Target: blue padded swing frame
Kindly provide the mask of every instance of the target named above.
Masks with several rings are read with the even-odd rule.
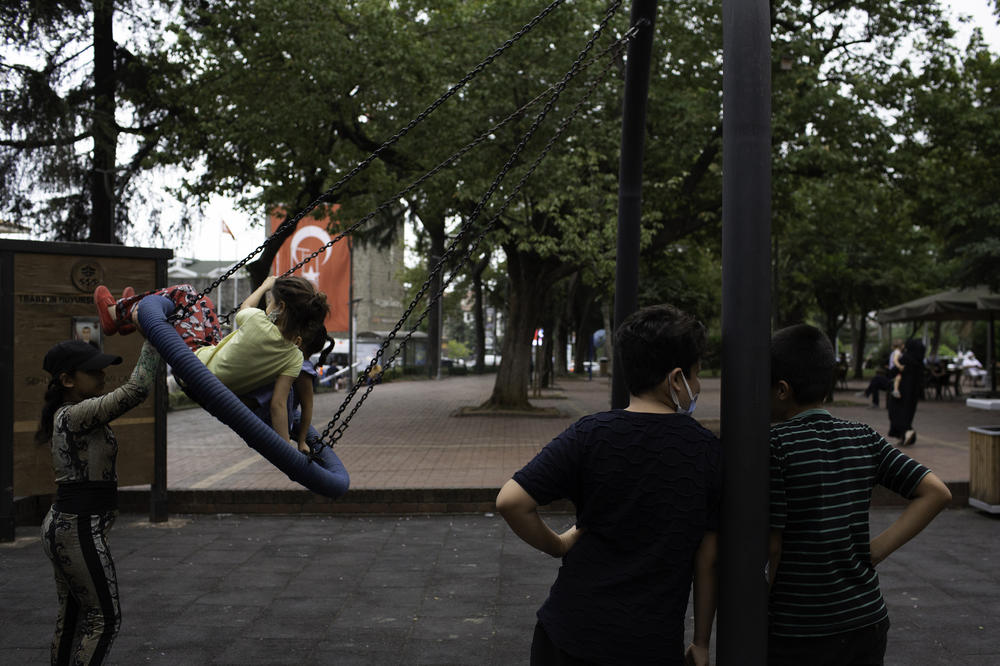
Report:
[[[331,448],[320,445],[312,458],[299,451],[256,415],[216,377],[206,367],[191,350],[168,320],[177,305],[165,296],[151,295],[143,298],[136,308],[136,317],[146,337],[172,367],[174,374],[186,385],[185,390],[207,411],[238,434],[248,445],[295,482],[316,493],[336,500],[348,491],[349,478],[341,462]]]

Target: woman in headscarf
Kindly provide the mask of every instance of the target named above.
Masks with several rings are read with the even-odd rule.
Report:
[[[925,348],[922,342],[916,339],[906,340],[901,361],[902,369],[899,389],[900,397],[895,397],[890,393],[888,397],[888,410],[890,422],[889,436],[898,438],[900,447],[914,445],[917,436],[913,424],[917,403],[922,393]]]

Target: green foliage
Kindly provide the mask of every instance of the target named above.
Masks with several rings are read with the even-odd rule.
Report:
[[[453,359],[466,359],[470,357],[471,353],[470,348],[464,343],[457,340],[449,340],[446,344],[446,356]]]
[[[849,317],[920,295],[945,280],[945,267],[930,229],[911,214],[909,198],[899,184],[911,165],[897,155],[900,123],[907,111],[906,95],[920,66],[905,59],[905,49],[912,39],[929,56],[947,52],[951,31],[934,0],[914,2],[831,3],[777,2],[773,9],[773,55],[773,241],[775,326],[804,320],[817,311],[828,333],[833,337]]]
[[[669,303],[693,315],[709,327],[718,320],[721,309],[721,266],[718,254],[697,235],[687,240],[676,242],[658,254],[646,253],[641,260],[638,302],[642,305],[658,303]]]
[[[167,4],[156,0],[119,0],[96,4],[109,18],[105,21],[94,20],[95,3],[64,1],[5,3],[0,13],[0,35],[5,47],[0,54],[0,216],[29,224],[34,232],[58,240],[88,240],[93,216],[100,216],[106,200],[111,201],[100,228],[111,232],[112,239],[122,241],[140,213],[147,238],[158,233],[159,207],[144,178],[151,165],[146,159],[162,138],[163,124],[174,110],[169,82],[175,68],[165,57],[163,21]],[[102,189],[94,186],[94,174],[104,173]],[[99,37],[94,34],[96,24],[103,27]],[[99,50],[107,59],[94,59]]]
[[[484,278],[494,305],[510,304],[507,321],[523,333],[570,309],[589,324],[613,293],[623,75],[622,54],[599,58],[571,82],[490,197],[483,198],[608,7],[605,0],[579,0],[560,7],[349,181],[326,196],[357,165],[534,16],[543,5],[529,0],[350,0],[321,4],[302,0],[207,0],[179,5],[165,28],[156,21],[167,13],[139,11],[159,2],[119,3],[119,19],[136,22],[118,53],[119,130],[138,138],[137,157],[123,168],[121,200],[127,210],[138,210],[136,175],[155,166],[185,172],[177,197],[194,204],[216,195],[235,197],[258,220],[263,206],[282,201],[294,212],[317,200],[339,206],[341,219],[357,221],[388,202],[357,235],[377,242],[392,234],[404,214],[419,224],[418,249],[427,256],[439,254],[460,223],[478,214],[470,234],[458,241],[460,254],[482,233],[474,259],[487,252],[498,259]],[[1000,281],[996,154],[1000,154],[998,60],[976,41],[961,55],[945,43],[952,34],[936,0],[877,0],[853,3],[772,1],[772,187],[775,324],[816,317],[833,334],[846,319],[939,287],[951,277],[963,284]],[[649,99],[644,177],[640,303],[672,301],[712,326],[720,307],[722,36],[719,0],[680,0],[658,6]],[[0,27],[9,43],[37,54],[39,66],[22,66],[3,56],[0,125],[10,140],[0,142],[0,201],[5,212],[56,222],[62,238],[81,237],[89,210],[83,145],[92,113],[91,80],[71,73],[86,70],[89,7],[68,2],[23,4],[0,11]],[[554,136],[555,128],[587,94],[579,115],[550,146],[547,158],[516,195],[513,189]],[[486,141],[409,192],[402,188],[484,132]],[[596,43],[595,56],[627,29],[627,6]],[[455,312],[471,285],[459,279],[444,296],[445,315]],[[584,287],[564,297],[560,281],[579,275]],[[425,267],[404,278],[416,290],[428,276]],[[452,337],[469,345],[470,333],[456,326]],[[524,110],[503,127],[490,129],[519,108]],[[910,43],[922,62],[907,60]]]
[[[935,230],[942,240],[945,257],[951,259],[952,284],[970,287],[985,284],[1000,291],[1000,202],[996,196],[1000,183],[1000,58],[975,39],[963,54],[945,53],[934,57],[917,80],[910,101],[906,141],[900,153],[910,168],[904,172],[906,186],[913,202],[913,216],[917,222]]]

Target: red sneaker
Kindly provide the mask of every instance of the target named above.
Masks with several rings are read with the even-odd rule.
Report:
[[[118,333],[122,335],[130,334],[136,330],[136,325],[130,321],[122,321],[118,327]],[[131,286],[127,286],[123,289],[122,296],[122,300],[124,301],[135,296],[135,290]]]
[[[118,330],[118,326],[116,321],[109,312],[108,308],[115,305],[115,300],[106,286],[100,285],[95,289],[93,298],[98,314],[102,331],[104,335],[114,335]]]

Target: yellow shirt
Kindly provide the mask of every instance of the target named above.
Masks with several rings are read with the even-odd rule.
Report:
[[[254,308],[247,308],[237,312],[235,317],[237,329],[222,339],[218,345],[199,348],[194,353],[219,380],[238,396],[272,382],[280,375],[298,377],[303,363],[302,353],[295,344],[283,337],[280,331],[267,317],[264,311]]]

